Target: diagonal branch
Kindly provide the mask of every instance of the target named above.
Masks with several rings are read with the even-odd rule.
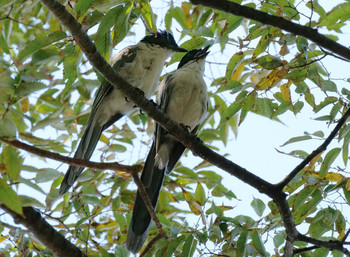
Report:
[[[277,188],[281,190],[299,173],[302,169],[306,167],[306,165],[310,163],[311,160],[317,156],[317,155],[326,150],[331,141],[333,140],[341,128],[345,123],[349,117],[350,115],[350,110],[349,108],[346,112],[338,122],[338,123],[331,133],[321,145],[309,155],[298,165],[289,173],[287,177],[277,184],[276,185]]]
[[[59,257],[64,257],[68,256],[73,257],[86,257],[86,255],[77,247],[68,240],[66,240],[64,236],[58,232],[48,223],[41,216],[34,208],[30,207],[23,207],[23,216],[13,211],[2,204],[0,204],[0,207],[12,216],[16,223],[24,225],[33,234],[35,238],[43,244],[54,254]]]
[[[294,23],[282,17],[275,16],[261,11],[256,10],[252,8],[240,5],[231,1],[223,0],[191,0],[192,3],[197,5],[200,4],[209,7],[224,11],[235,15],[243,17],[276,27],[289,32],[295,35],[299,35],[304,37],[314,42],[320,46],[331,51],[332,52],[341,56],[350,61],[350,49],[321,34],[315,29],[305,26]]]
[[[131,166],[120,164],[116,162],[110,163],[101,163],[95,162],[63,156],[57,153],[55,153],[35,147],[22,142],[17,140],[9,140],[0,136],[0,140],[6,143],[15,147],[36,155],[54,160],[66,163],[70,165],[85,167],[96,169],[100,169],[104,170],[108,169],[117,171],[121,171],[129,173],[137,172],[142,169],[142,165],[135,165]]]
[[[63,25],[67,27],[82,50],[90,62],[104,77],[112,85],[116,87],[124,93],[128,99],[132,101],[148,115],[157,122],[165,129],[176,137],[181,143],[192,151],[196,155],[229,173],[255,188],[261,192],[271,196],[274,194],[273,185],[250,172],[206,147],[202,143],[196,136],[189,133],[180,126],[179,124],[172,120],[158,108],[149,100],[138,90],[116,74],[112,68],[103,58],[99,53],[86,33],[82,30],[82,26],[78,22],[57,0],[41,0],[57,17]]]

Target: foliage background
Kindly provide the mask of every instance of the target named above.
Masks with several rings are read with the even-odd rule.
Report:
[[[69,1],[64,5],[86,28],[101,54],[108,60],[114,46],[118,52],[122,47],[140,40],[146,29],[165,28],[174,33],[182,47],[190,49],[214,43],[206,71],[211,104],[208,117],[199,135],[206,145],[271,182],[278,182],[303,158],[315,148],[346,109],[349,99],[347,75],[333,75],[334,57],[307,40],[250,20],[179,1],[165,3],[141,1]],[[1,136],[14,137],[34,146],[67,155],[73,152],[83,125],[87,119],[92,96],[99,83],[81,50],[54,16],[38,1],[2,1],[1,6],[1,65],[0,88]],[[187,155],[166,180],[157,209],[157,214],[166,231],[173,239],[157,241],[147,254],[161,256],[174,254],[180,256],[221,254],[229,256],[262,255],[280,255],[287,237],[273,202],[254,191],[254,200],[248,200],[246,186],[238,188],[242,183],[232,177],[228,177],[210,164]],[[18,211],[23,204],[38,207],[49,221],[71,241],[91,255],[127,254],[123,248],[136,188],[128,174],[122,172],[87,170],[72,193],[57,199],[59,185],[66,167],[56,162],[47,162],[2,143],[1,164],[1,178],[2,202]],[[341,239],[346,233],[350,183],[346,169],[348,157],[349,125],[345,125],[339,133],[338,142],[301,172],[285,189],[294,219],[301,231],[317,239]],[[153,127],[151,119],[137,111],[129,118],[119,122],[104,134],[94,158],[101,161],[118,161],[128,164],[142,163],[150,142]],[[323,2],[284,1],[251,2],[246,0],[242,4],[316,28],[336,40],[348,29],[349,3],[338,3],[326,13]],[[1,254],[15,256],[50,256],[49,252],[25,232],[14,226],[10,218],[3,214],[1,218]],[[292,136],[282,133],[282,139],[277,139],[271,127],[264,131],[262,123],[282,130],[281,120],[289,124],[302,120],[298,130],[292,125]],[[330,251],[324,248],[304,253],[303,256],[326,256]],[[181,55],[177,54],[170,60],[165,72],[174,70]],[[276,146],[280,153],[272,158],[261,153]],[[263,142],[275,140],[271,147],[265,147]],[[342,60],[339,66],[345,69],[350,65]],[[250,139],[239,144],[245,132]],[[154,226],[148,239],[158,234]],[[307,243],[297,242],[296,248],[306,247]],[[317,126],[309,124],[309,117],[316,121]],[[247,205],[251,206],[255,213],[248,210]],[[337,252],[333,252],[333,256],[342,256]]]

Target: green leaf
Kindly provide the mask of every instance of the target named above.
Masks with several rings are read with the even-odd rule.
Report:
[[[350,7],[349,3],[345,3],[337,6],[331,11],[327,13],[327,14],[318,25],[319,27],[323,26],[327,26],[327,27],[331,26],[335,24],[340,20],[345,20],[349,17],[350,11]]]
[[[308,46],[308,42],[307,39],[306,39],[303,37],[299,36],[297,39],[297,47],[299,51],[303,53],[304,52],[306,51]]]
[[[293,202],[289,204],[292,205],[293,209],[294,210],[298,210],[304,203],[312,194],[316,189],[316,187],[314,186],[308,186],[304,188],[301,191],[296,194],[294,198],[290,198],[290,200],[293,199]]]
[[[125,248],[125,246],[120,245],[116,244],[115,247],[115,255],[116,257],[121,256],[126,257],[130,256],[130,252]]]
[[[119,144],[112,144],[110,147],[111,151],[116,152],[121,152],[119,153],[123,152],[126,152],[127,150],[128,149],[124,146]]]
[[[35,181],[38,183],[42,183],[50,181],[52,181],[57,178],[62,176],[62,173],[54,169],[48,168],[44,169],[40,169],[40,170],[37,174],[35,178]]]
[[[333,81],[329,80],[325,80],[321,82],[321,87],[323,91],[336,92],[337,92],[337,87],[335,83]]]
[[[23,207],[28,206],[34,206],[40,208],[45,208],[46,206],[40,202],[38,200],[28,196],[24,195],[19,195],[19,197],[21,204]]]
[[[338,98],[336,97],[326,97],[325,100],[323,100],[320,104],[316,106],[315,113],[319,112],[322,109],[328,105],[338,101]]]
[[[91,3],[92,3],[93,0],[79,0],[81,1],[77,1],[76,5],[75,5],[77,13],[79,16],[83,15],[89,8]]]
[[[8,186],[6,182],[4,180],[0,179],[0,202],[7,206],[10,209],[14,211],[19,214],[22,214],[22,208],[21,203],[18,196],[12,188]]]
[[[331,150],[330,150],[325,157],[320,169],[320,177],[323,178],[327,174],[329,169],[331,165],[334,161],[340,152],[341,150],[341,148],[335,148]]]
[[[183,29],[189,29],[189,28],[186,21],[186,17],[182,8],[178,7],[175,7],[170,10],[172,17],[180,24]]]
[[[211,196],[215,196],[219,197],[225,195],[229,190],[221,184],[218,184],[218,185],[213,188],[215,189],[213,189],[211,194],[213,195]]]
[[[186,239],[184,244],[183,247],[182,253],[181,257],[192,257],[196,249],[197,243],[197,241],[191,233]]]
[[[221,86],[217,91],[216,93],[224,92],[229,90],[231,94],[233,94],[241,90],[243,86],[241,82],[232,80],[229,81]]]
[[[21,50],[18,56],[19,59],[22,60],[26,59],[29,56],[42,48],[51,44],[67,37],[66,33],[62,31],[56,31],[48,35],[41,37],[40,37],[29,42],[23,50]]]
[[[168,240],[168,244],[166,252],[166,255],[164,256],[171,257],[172,257],[178,246],[185,240],[185,236],[182,235],[182,236]]]
[[[264,51],[265,51],[268,46],[270,42],[270,37],[268,33],[267,33],[261,37],[253,53],[252,58],[253,59],[254,59]]]
[[[226,74],[225,76],[228,81],[230,81],[234,70],[240,65],[244,57],[244,53],[242,52],[237,52],[239,53],[235,53],[230,59],[227,65],[226,70]]]
[[[253,245],[254,245],[257,250],[261,255],[262,256],[268,256],[268,254],[267,254],[263,243],[259,234],[256,230],[252,230],[254,231],[250,232],[250,236],[252,240]]]
[[[308,140],[312,139],[312,137],[308,135],[304,136],[294,137],[290,139],[282,145],[280,146],[282,147],[289,144],[302,141]]]
[[[10,180],[15,181],[18,179],[21,169],[21,167],[23,160],[19,155],[19,151],[15,148],[9,145],[7,145],[3,147],[2,156],[2,160],[7,171],[9,176]]]
[[[200,37],[196,37],[188,40],[181,44],[181,48],[182,47],[188,50],[196,49],[200,48],[204,45],[207,40],[204,38]]]
[[[205,204],[206,200],[206,196],[203,186],[202,187],[201,183],[197,183],[197,186],[195,192],[195,200],[199,205],[203,206]]]
[[[282,66],[282,60],[281,62],[280,58],[269,55],[265,55],[257,59],[257,63],[261,66],[266,69],[271,70],[275,69],[281,66]]]
[[[293,217],[294,215],[295,222],[296,224],[300,224],[303,220],[304,221],[307,216],[312,213],[316,210],[316,207],[321,201],[323,198],[322,193],[318,188],[313,192],[312,197],[312,199],[304,204],[298,209],[295,211]]]
[[[251,205],[258,216],[259,214],[260,218],[262,216],[266,206],[265,205],[263,201],[259,199],[256,198],[255,197],[251,203]]]
[[[246,256],[245,254],[247,243],[248,236],[248,232],[247,230],[243,230],[239,237],[237,241],[237,256],[240,257]]]
[[[0,136],[9,139],[14,139],[16,138],[17,130],[15,124],[12,119],[11,120],[8,116],[8,114],[0,119]]]
[[[283,244],[285,240],[283,236],[280,234],[278,234],[274,236],[273,241],[275,247],[278,248]]]
[[[145,23],[146,26],[149,31],[156,31],[156,23],[154,15],[152,10],[150,4],[149,0],[140,0],[139,5],[140,3],[141,14]]]
[[[97,40],[99,40],[99,38],[104,37],[105,34],[110,32],[110,29],[115,25],[119,15],[124,16],[125,18],[125,14],[123,12],[123,6],[121,5],[119,5],[109,10],[106,14],[102,19],[98,28],[97,33]]]
[[[44,83],[36,82],[23,82],[25,83],[21,83],[16,89],[16,95],[21,96],[25,96],[37,91],[47,88],[47,87]]]

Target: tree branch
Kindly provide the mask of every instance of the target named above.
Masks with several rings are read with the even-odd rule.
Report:
[[[18,214],[5,206],[6,205],[0,204],[0,207],[12,216],[16,223],[24,225],[32,233],[34,237],[48,248],[54,254],[59,257],[68,257],[66,256],[75,257],[87,257],[82,251],[69,241],[65,239],[65,237],[54,229],[50,224],[46,222],[44,218],[41,217],[40,213],[31,207],[23,207],[23,215]]]
[[[331,141],[333,140],[350,115],[350,110],[349,108],[346,112],[338,122],[338,123],[331,133],[321,145],[309,155],[298,165],[289,173],[287,177],[277,184],[276,185],[277,188],[281,190],[303,169],[305,168],[307,164],[309,164],[311,160],[317,156],[317,155],[326,150]]]
[[[294,23],[282,17],[275,16],[264,12],[259,11],[249,7],[243,6],[239,4],[229,1],[225,0],[191,0],[192,3],[197,5],[199,4],[216,9],[239,16],[243,17],[260,22],[264,24],[279,28],[295,35],[299,35],[304,37],[314,42],[320,46],[331,51],[343,57],[348,60],[350,60],[350,49],[344,46],[321,34],[315,29]]]
[[[181,143],[192,151],[196,155],[234,176],[272,198],[276,203],[280,212],[288,235],[285,256],[292,256],[293,252],[293,245],[295,240],[300,239],[293,220],[286,197],[281,188],[274,185],[264,180],[206,147],[200,141],[196,136],[190,134],[156,107],[137,90],[124,80],[118,76],[97,51],[90,39],[82,29],[81,26],[60,3],[55,0],[41,0],[58,18],[70,31],[74,38],[93,66],[114,86],[121,90],[126,96],[138,106],[148,115],[157,122],[165,129],[176,137]],[[350,59],[350,51],[344,47],[325,37],[326,41],[319,45],[334,52],[346,58]],[[203,1],[198,0],[193,3],[204,3],[208,2],[212,4],[214,8],[221,8],[216,6],[216,3],[226,4],[225,11],[232,9],[231,2],[221,0]],[[258,12],[259,15],[266,19],[273,18],[275,22],[289,25],[294,24],[282,18],[273,16]],[[319,37],[324,38],[316,30],[308,29],[308,33],[305,37],[311,36],[315,41]],[[270,25],[272,21],[265,21],[264,19],[260,21]],[[300,29],[304,27],[299,25],[295,25],[294,29],[296,28]],[[333,51],[333,48],[330,49],[328,45],[334,48],[334,43],[337,49]],[[134,180],[137,184],[138,177]]]
[[[104,170],[108,169],[117,171],[121,171],[129,173],[137,172],[142,169],[142,165],[135,165],[131,166],[120,164],[116,162],[110,163],[101,163],[95,162],[79,159],[63,156],[57,153],[55,153],[35,147],[22,142],[17,140],[9,140],[0,136],[0,140],[8,144],[36,155],[54,160],[66,163],[70,165],[85,167],[96,169],[100,169]]]
[[[133,102],[147,114],[169,132],[175,136],[181,143],[192,151],[196,155],[231,174],[260,191],[270,196],[274,194],[273,185],[213,151],[202,144],[195,135],[189,133],[185,130],[177,123],[173,121],[149,100],[135,88],[115,73],[115,72],[99,53],[86,33],[82,30],[81,26],[75,18],[56,0],[41,0],[57,17],[63,25],[67,26],[76,41],[90,62],[111,84],[123,92],[129,100]]]
[[[350,256],[350,252],[348,249],[344,248],[344,243],[341,241],[335,240],[323,241],[312,238],[299,233],[296,240],[305,242],[310,243],[316,246],[326,248],[330,250],[336,250],[341,252],[347,256]]]

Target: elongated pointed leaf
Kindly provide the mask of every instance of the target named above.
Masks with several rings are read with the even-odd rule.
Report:
[[[4,180],[0,179],[0,202],[7,206],[10,209],[20,214],[22,214],[22,206],[17,194],[13,190],[12,188],[8,186],[6,182]]]
[[[57,31],[45,36],[41,37],[29,42],[25,48],[20,52],[18,58],[21,60],[23,60],[40,49],[51,44],[67,37],[66,33],[62,31]]]

